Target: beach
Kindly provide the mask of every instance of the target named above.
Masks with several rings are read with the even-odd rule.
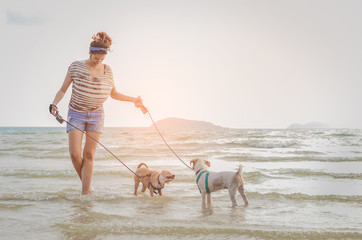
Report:
[[[245,192],[250,204],[245,207],[240,194],[236,198],[239,206],[232,208],[227,189],[212,194],[213,205],[208,207],[201,207],[201,196],[195,182],[195,173],[178,160],[163,142],[154,128],[106,128],[100,141],[128,166],[135,171],[139,163],[144,162],[153,170],[167,170],[176,175],[175,179],[162,190],[164,195],[151,198],[148,192],[133,196],[134,186],[133,174],[103,148],[98,146],[94,162],[94,170],[92,182],[92,195],[81,196],[81,183],[72,165],[68,151],[68,137],[64,128],[0,128],[0,239],[7,239],[362,239],[362,129],[233,129],[161,131],[168,144],[188,164],[193,158],[202,158],[211,162],[210,171],[236,171],[242,163],[245,185]]]

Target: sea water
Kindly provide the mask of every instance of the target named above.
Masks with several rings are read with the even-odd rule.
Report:
[[[153,128],[106,128],[100,141],[133,170],[143,161],[153,170],[168,170],[176,175],[176,179],[164,188],[162,197],[158,196],[151,198],[148,192],[134,196],[134,175],[99,145],[96,152],[92,185],[93,193],[87,196],[81,196],[81,183],[72,165],[68,151],[68,137],[64,128],[0,128],[0,239],[362,239],[362,130],[356,129],[220,129],[212,131],[161,131],[171,148],[187,163],[194,158],[206,159],[211,162],[210,171],[236,171],[242,163],[245,183],[245,192],[249,200],[249,206],[245,207],[240,195],[236,196],[239,206],[232,207],[227,190],[212,193],[212,206],[202,208],[200,194],[195,183],[195,174],[174,156]]]

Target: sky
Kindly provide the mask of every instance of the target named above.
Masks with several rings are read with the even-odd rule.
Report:
[[[112,52],[108,54],[104,62],[112,67],[117,90],[125,95],[142,97],[154,120],[172,117],[211,122],[224,127],[237,128],[285,128],[294,123],[321,122],[335,128],[362,128],[362,13],[362,1],[356,0],[257,0],[234,0],[181,0],[83,1],[2,0],[0,4],[1,48],[0,66],[1,70],[0,102],[1,106],[0,126],[60,126],[49,113],[48,108],[64,80],[68,67],[73,61],[88,59],[88,50],[92,35],[100,31],[106,31],[113,39]],[[110,98],[105,103],[105,126],[135,127],[152,125],[151,120],[131,103],[117,101]],[[66,117],[71,91],[71,86],[58,106],[62,116]]]

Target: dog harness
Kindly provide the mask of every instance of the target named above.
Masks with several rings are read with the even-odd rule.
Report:
[[[200,178],[203,173],[206,173],[205,180],[206,191],[209,195],[210,191],[208,185],[208,181],[209,171],[203,171],[199,173],[196,180],[196,183],[198,187],[201,194],[201,190],[199,186],[198,186],[198,182]]]
[[[160,191],[161,190],[164,188],[160,182],[159,178],[160,174],[158,177],[158,185],[162,186],[160,188],[156,188],[156,187],[152,185],[151,180],[151,178],[148,185],[148,187],[151,186],[154,190],[153,192],[156,194],[158,194],[155,190]]]

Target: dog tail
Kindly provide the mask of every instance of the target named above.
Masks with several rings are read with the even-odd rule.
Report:
[[[137,168],[138,170],[143,164],[148,170],[148,166],[144,163],[140,163]]]
[[[238,169],[236,173],[234,174],[233,178],[233,182],[238,183],[243,182],[242,171],[243,166],[240,164]]]
[[[243,165],[240,164],[238,169],[236,173],[236,175],[241,176],[242,176],[242,171]]]
[[[245,194],[244,189],[244,180],[242,175],[242,171],[243,165],[240,164],[238,169],[233,178],[234,181],[239,184],[239,188],[238,190],[241,195],[246,207],[248,204],[248,200]]]

